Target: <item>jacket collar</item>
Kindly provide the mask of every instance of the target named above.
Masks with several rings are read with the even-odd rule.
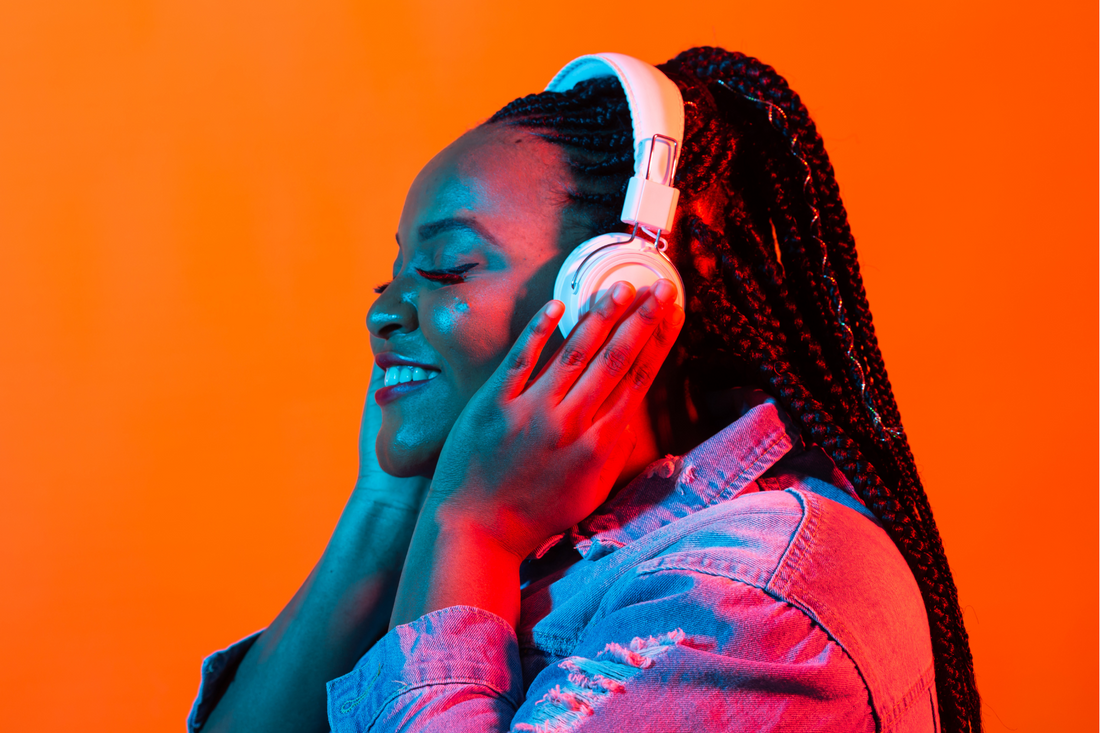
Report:
[[[667,524],[755,489],[754,481],[793,449],[801,447],[798,431],[773,398],[758,390],[738,390],[736,419],[725,428],[683,456],[668,456],[655,462],[579,524],[563,534],[550,538],[533,555],[540,558],[566,538],[586,560],[595,560]]]

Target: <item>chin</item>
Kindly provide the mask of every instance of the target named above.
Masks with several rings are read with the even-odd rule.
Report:
[[[383,429],[377,438],[375,448],[378,461],[382,470],[391,475],[400,478],[419,476],[429,478],[433,476],[439,454],[442,448],[442,442],[420,440],[412,443],[389,438]]]

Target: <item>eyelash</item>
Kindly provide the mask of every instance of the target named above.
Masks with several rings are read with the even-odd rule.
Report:
[[[466,281],[465,273],[475,267],[477,263],[467,263],[456,267],[437,270],[425,270],[418,268],[414,268],[419,275],[430,281],[447,285],[458,284]],[[374,292],[378,294],[382,294],[392,281],[378,285],[374,288]]]

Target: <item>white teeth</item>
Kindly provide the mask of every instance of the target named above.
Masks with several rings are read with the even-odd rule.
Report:
[[[419,367],[399,366],[395,366],[386,369],[384,379],[384,386],[390,386],[404,383],[412,381],[429,381],[437,377],[440,372],[432,370],[430,371]]]

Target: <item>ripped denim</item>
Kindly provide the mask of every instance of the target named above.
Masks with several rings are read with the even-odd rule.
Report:
[[[390,631],[347,674],[328,683],[328,717],[333,733],[401,731],[479,732],[512,730],[533,733],[687,731],[873,731],[934,733],[939,730],[930,639],[925,611],[916,583],[898,551],[825,454],[814,447],[805,450],[773,401],[763,400],[714,437],[686,455],[662,459],[572,531],[547,541],[523,566],[521,620],[517,629],[485,610],[460,606],[439,610]],[[234,646],[209,658],[190,728],[196,732],[243,651]]]

